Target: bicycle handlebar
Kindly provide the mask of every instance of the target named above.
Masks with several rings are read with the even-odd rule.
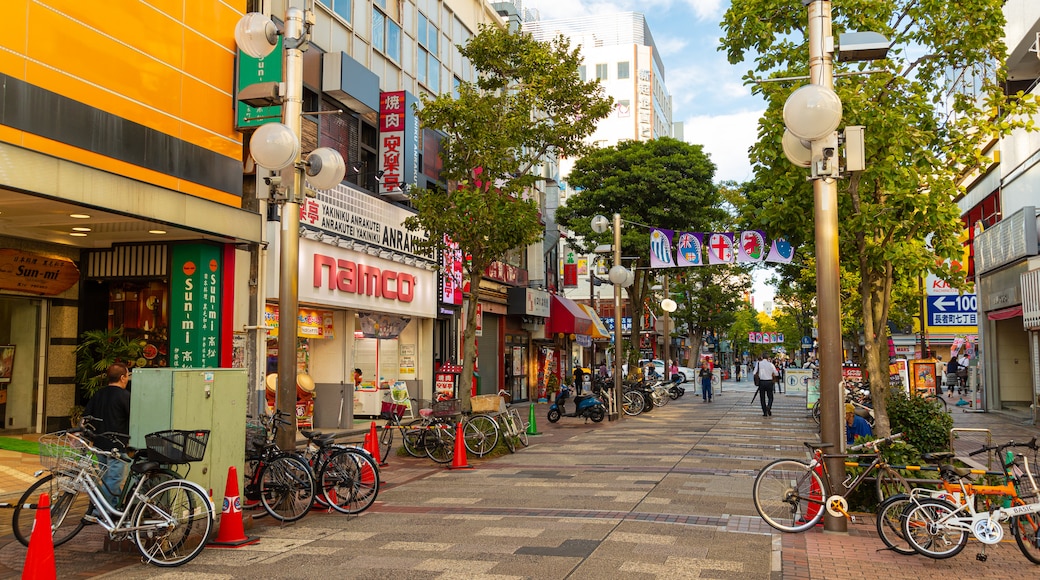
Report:
[[[897,433],[887,437],[852,446],[847,449],[850,451],[857,451],[863,449],[868,449],[877,450],[878,446],[884,443],[893,442],[902,438],[904,434],[902,433]]]
[[[1040,451],[1040,444],[1037,443],[1037,437],[1034,436],[1028,443],[1015,443],[1013,440],[998,446],[985,446],[968,454],[971,456],[975,456],[988,451],[999,451],[1008,448],[1014,447],[1030,449],[1034,451]]]

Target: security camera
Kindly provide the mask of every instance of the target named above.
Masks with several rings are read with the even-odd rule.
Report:
[[[271,186],[278,186],[281,184],[282,180],[281,176],[277,175],[268,176],[263,178],[266,185]]]

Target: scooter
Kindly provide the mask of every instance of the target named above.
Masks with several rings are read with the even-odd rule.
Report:
[[[583,417],[596,423],[602,422],[606,416],[606,409],[600,398],[594,395],[578,395],[574,397],[576,408],[573,413],[566,413],[566,400],[570,397],[571,391],[570,387],[563,387],[550,407],[547,418],[551,424],[559,421],[561,417]]]

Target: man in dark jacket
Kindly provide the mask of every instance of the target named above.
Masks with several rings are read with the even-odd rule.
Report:
[[[102,434],[95,438],[94,444],[104,450],[123,449],[128,442],[129,435],[130,394],[126,389],[130,377],[128,368],[120,362],[109,366],[106,373],[107,386],[97,392],[87,403],[84,414],[88,424],[95,433]],[[98,462],[108,466],[102,480],[102,492],[109,504],[116,506],[125,474],[127,464],[117,458],[101,456]]]

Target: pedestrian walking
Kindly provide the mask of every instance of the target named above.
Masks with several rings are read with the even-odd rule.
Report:
[[[711,402],[713,397],[712,388],[712,372],[707,361],[702,361],[701,367],[698,373],[701,385],[703,402]]]
[[[775,379],[779,376],[777,369],[768,359],[766,353],[763,353],[755,369],[756,376],[758,377],[758,391],[760,402],[764,417],[771,416],[771,409],[774,399],[774,393],[773,388]]]

